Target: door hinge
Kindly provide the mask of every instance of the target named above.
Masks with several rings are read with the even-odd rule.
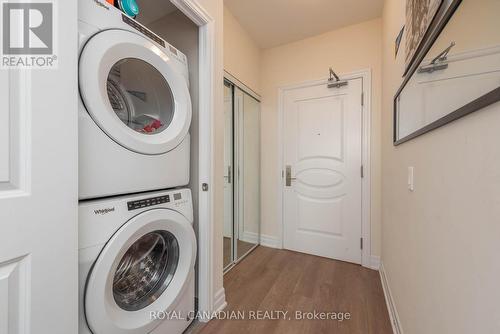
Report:
[[[360,247],[362,251],[363,249],[363,238],[360,238]]]
[[[364,166],[362,165],[360,169],[361,178],[364,178]]]
[[[361,106],[364,106],[364,92],[362,92],[361,95]]]

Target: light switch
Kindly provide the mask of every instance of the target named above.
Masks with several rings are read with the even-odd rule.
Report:
[[[408,167],[408,188],[410,191],[414,191],[414,167]]]

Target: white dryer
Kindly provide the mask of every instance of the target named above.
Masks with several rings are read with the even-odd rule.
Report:
[[[196,238],[192,227],[193,219],[193,212],[190,189],[156,192],[139,195],[118,197],[107,199],[84,201],[79,205],[79,269],[80,307],[79,334],[128,334],[165,333],[180,334],[188,327],[194,315],[195,305],[194,269],[196,254]]]
[[[79,0],[79,31],[80,49],[79,72],[80,103],[79,108],[79,199],[85,199],[184,186],[189,183],[190,138],[189,133],[192,111],[189,87],[187,58],[184,54],[150,31],[103,0]]]

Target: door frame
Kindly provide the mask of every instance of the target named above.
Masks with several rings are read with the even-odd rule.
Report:
[[[198,270],[197,276],[198,296],[198,309],[201,313],[218,311],[226,307],[224,288],[217,290],[216,283],[222,280],[222,269],[218,272],[214,266],[218,263],[219,247],[214,241],[218,236],[214,225],[215,217],[215,154],[214,138],[215,124],[215,111],[217,87],[219,80],[217,76],[216,41],[216,23],[213,17],[195,0],[170,0],[174,5],[194,23],[199,27],[199,173],[198,234],[198,248],[197,252]],[[199,321],[204,322],[210,321],[209,317],[201,317]],[[203,190],[203,184],[207,184],[209,189]]]
[[[363,101],[362,110],[362,160],[363,170],[361,203],[362,205],[361,213],[362,219],[361,234],[360,236],[363,240],[363,247],[361,253],[361,264],[363,267],[372,268],[371,259],[371,125],[372,121],[371,96],[372,76],[370,68],[344,74],[340,76],[340,80],[347,80],[362,79],[362,97]],[[279,87],[278,118],[278,155],[280,158],[277,171],[278,181],[277,185],[278,189],[278,219],[280,230],[278,244],[284,249],[284,199],[283,192],[284,180],[283,173],[285,164],[284,159],[284,96],[285,92],[295,89],[326,85],[328,78],[324,78],[317,80],[307,81]]]

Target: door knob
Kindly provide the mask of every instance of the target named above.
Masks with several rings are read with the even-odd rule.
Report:
[[[291,166],[287,164],[285,173],[286,175],[286,186],[288,187],[292,186],[291,185],[292,180],[296,180],[296,178],[291,176]]]

